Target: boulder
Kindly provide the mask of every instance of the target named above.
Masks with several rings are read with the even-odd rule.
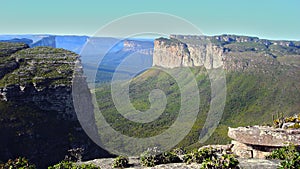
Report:
[[[245,144],[262,146],[277,147],[282,147],[287,145],[287,143],[291,143],[295,145],[300,145],[300,129],[285,129],[275,128],[264,126],[254,126],[250,127],[246,127],[230,128],[229,126],[228,136],[233,139],[237,141]]]

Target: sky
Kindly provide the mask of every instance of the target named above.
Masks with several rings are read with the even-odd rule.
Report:
[[[257,36],[261,38],[273,39],[300,40],[300,0],[194,0],[105,0],[50,0],[46,1],[36,0],[0,0],[0,34],[60,34],[87,35],[91,36],[100,28],[106,24],[121,17],[136,13],[149,12],[160,12],[174,15],[183,18],[197,26],[205,35],[233,34],[253,36]]]

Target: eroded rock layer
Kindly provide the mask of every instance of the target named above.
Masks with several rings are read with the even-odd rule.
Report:
[[[76,69],[78,73],[77,80],[81,81],[81,88],[88,92],[89,90],[83,76],[80,76],[81,68],[78,54],[65,50],[46,47],[29,48],[27,45],[19,44],[0,43],[0,136],[0,161],[6,161],[10,158],[15,158],[21,156],[28,158],[40,168],[45,168],[62,160],[67,155],[69,149],[78,148],[84,148],[83,159],[99,158],[108,156],[109,154],[100,148],[86,135],[78,121],[76,113],[74,109],[72,93],[72,84],[74,77],[74,72]],[[92,108],[88,108],[85,115],[86,119],[91,124],[95,124]],[[93,130],[96,132],[96,125]],[[93,105],[86,105],[90,107]],[[90,97],[85,99],[91,99]]]

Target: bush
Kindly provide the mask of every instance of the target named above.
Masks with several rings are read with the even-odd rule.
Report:
[[[209,159],[205,159],[202,164],[201,169],[212,169],[210,168],[217,169],[236,169],[240,168],[238,166],[239,162],[238,161],[235,157],[234,155],[230,154],[222,154],[221,157]]]
[[[211,158],[216,157],[215,151],[211,148],[206,148],[202,149],[199,149],[201,150],[196,149],[189,153],[185,155],[184,154],[183,161],[188,164],[193,163],[201,163],[206,159],[213,159]]]
[[[197,163],[202,164],[201,169],[212,169],[210,168],[219,169],[226,169],[230,168],[231,169],[235,169],[239,168],[238,166],[239,162],[238,161],[233,154],[227,154],[225,151],[221,152],[216,149],[210,148],[203,148],[201,149],[196,149],[189,153],[185,155],[184,154],[183,161],[186,162],[188,164],[193,163]]]
[[[61,161],[60,163],[56,164],[53,166],[49,166],[48,169],[100,169],[100,167],[98,167],[92,164],[77,164],[73,162],[69,161]]]
[[[162,152],[155,150],[154,151],[150,149],[150,150],[148,149],[147,151],[142,154],[140,158],[140,162],[143,166],[152,167],[156,165],[163,164],[171,163],[182,162],[175,152]]]
[[[118,156],[114,161],[112,165],[113,168],[123,168],[128,167],[128,165],[129,161],[127,157],[123,156]]]
[[[5,164],[0,164],[0,169],[34,169],[36,168],[35,165],[31,164],[30,163],[27,159],[23,157],[19,157],[19,158],[14,159],[16,160],[10,160],[12,159],[8,160]]]
[[[283,160],[280,164],[280,169],[299,169],[300,167],[300,152],[295,145],[288,145],[288,146],[277,149],[273,151],[272,152],[269,156],[266,157],[269,159],[276,159]]]

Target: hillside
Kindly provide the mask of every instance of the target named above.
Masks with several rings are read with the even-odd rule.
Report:
[[[117,112],[112,99],[109,85],[103,85],[96,89],[96,94],[99,108],[106,119],[115,129],[128,136],[141,137],[145,137],[154,136],[163,132],[171,126],[177,117],[180,106],[180,92],[174,78],[164,72],[161,67],[174,70],[189,66],[193,72],[199,88],[200,104],[198,117],[190,133],[182,140],[178,146],[189,147],[200,146],[198,140],[210,107],[211,95],[211,84],[207,73],[215,69],[223,68],[226,75],[226,85],[227,89],[225,109],[221,120],[216,131],[213,134],[204,144],[215,144],[228,143],[230,140],[227,135],[227,129],[229,126],[233,127],[260,124],[266,123],[272,121],[272,115],[282,111],[285,115],[291,115],[300,112],[300,89],[299,85],[300,79],[300,49],[299,42],[261,40],[257,38],[226,35],[212,37],[202,36],[178,36],[172,35],[170,39],[160,38],[155,40],[154,47],[153,65],[161,68],[154,67],[135,78],[129,82],[123,82],[130,84],[129,92],[130,100],[136,109],[143,111],[150,109],[150,104],[148,98],[150,91],[158,88],[165,92],[167,96],[167,105],[163,114],[153,122],[142,124],[129,121]]]

